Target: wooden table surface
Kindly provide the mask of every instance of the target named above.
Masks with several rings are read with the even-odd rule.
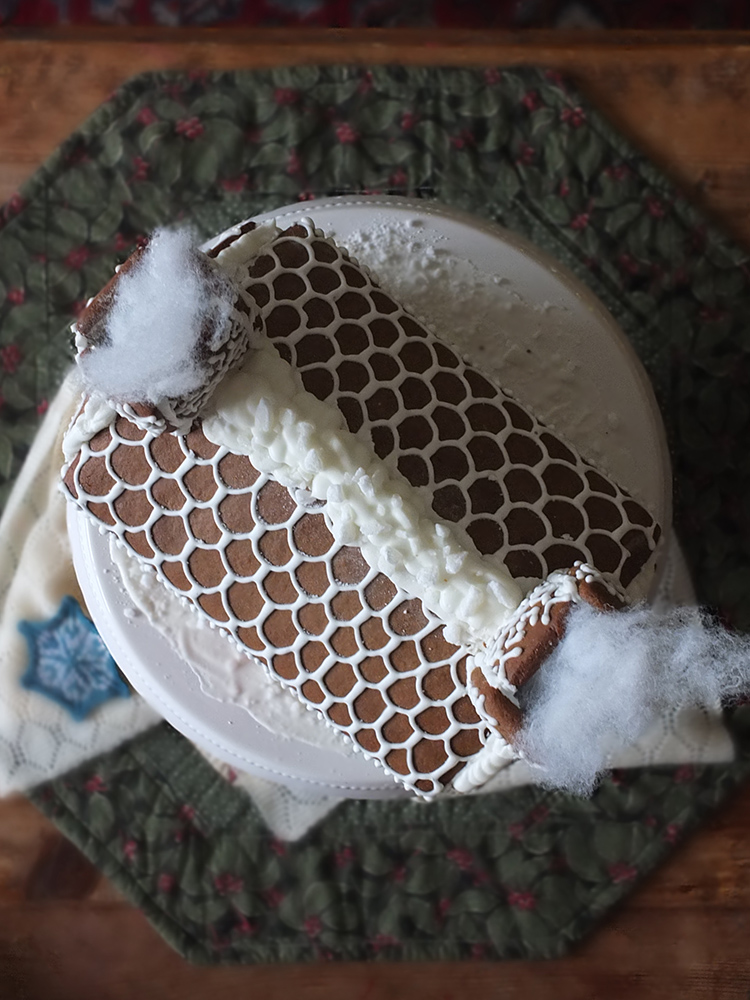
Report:
[[[743,789],[568,958],[552,962],[320,965],[216,969],[191,967],[171,951],[147,923],[25,799],[0,801],[0,997],[4,1000],[228,1000],[257,994],[267,1000],[357,1000],[434,998],[556,998],[748,998],[750,994],[750,795]],[[680,34],[673,35],[379,31],[156,32],[103,30],[42,36],[6,33],[0,37],[0,202],[4,200],[107,95],[131,75],[148,69],[232,69],[308,63],[459,65],[543,64],[564,69],[620,130],[652,157],[700,206],[750,247],[750,35]]]

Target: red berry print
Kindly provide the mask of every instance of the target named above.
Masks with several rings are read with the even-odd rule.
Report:
[[[352,127],[349,123],[343,122],[336,126],[336,135],[340,143],[345,144],[355,143],[359,138],[359,134]]]
[[[17,371],[23,356],[19,347],[15,344],[10,344],[0,349],[0,368],[8,374],[13,374]]]
[[[197,117],[193,117],[185,119],[179,119],[175,125],[175,131],[178,135],[182,135],[189,140],[194,140],[203,134],[204,130],[204,126]]]

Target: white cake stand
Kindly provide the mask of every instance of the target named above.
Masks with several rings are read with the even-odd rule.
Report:
[[[574,444],[585,457],[591,457],[592,426],[606,442],[607,469],[623,487],[647,505],[664,527],[671,524],[671,473],[663,426],[649,381],[627,339],[599,300],[565,268],[518,236],[486,222],[433,203],[393,197],[354,196],[294,205],[257,217],[257,221],[276,221],[282,228],[307,217],[343,245],[374,229],[397,231],[406,225],[469,272],[501,278],[497,286],[498,330],[509,363],[503,363],[500,381],[542,419]],[[111,560],[108,534],[70,504],[68,518],[74,562],[86,603],[100,634],[133,687],[174,727],[209,753],[233,767],[298,790],[343,797],[384,798],[408,794],[388,775],[361,754],[343,754],[270,731],[244,707],[205,693],[194,670],[144,616],[136,614]],[[537,363],[520,365],[533,338],[535,358],[550,357],[559,368],[560,350],[564,350],[564,380],[556,381],[551,371],[540,376]]]

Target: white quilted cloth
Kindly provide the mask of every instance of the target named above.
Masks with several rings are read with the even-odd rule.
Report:
[[[59,488],[61,439],[79,395],[78,385],[67,379],[47,413],[10,498],[0,525],[0,795],[22,790],[63,773],[88,758],[114,747],[159,721],[157,715],[138,697],[113,699],[97,707],[86,720],[75,722],[65,709],[41,694],[22,688],[19,682],[28,662],[28,646],[17,626],[20,620],[41,621],[53,617],[66,593],[82,602],[71,559],[66,526],[66,502]]]
[[[85,721],[76,722],[64,709],[42,695],[23,688],[19,682],[27,666],[28,648],[18,628],[19,620],[43,621],[53,616],[67,593],[82,601],[73,568],[65,521],[65,500],[58,486],[62,438],[80,393],[73,374],[65,382],[47,414],[10,499],[0,525],[0,795],[23,790],[60,775],[86,759],[111,749],[156,723],[160,718],[137,694],[128,699],[117,698],[97,707]],[[647,764],[718,763],[733,759],[733,746],[718,714],[693,711],[663,717],[651,733],[614,763],[623,767]],[[246,774],[233,774],[217,760],[210,761],[222,773],[249,794],[276,835],[285,839],[297,839],[339,802],[337,798],[303,794]],[[692,602],[679,552],[674,545],[659,600],[664,604]],[[533,772],[521,761],[504,768],[483,791],[497,791],[533,782]]]

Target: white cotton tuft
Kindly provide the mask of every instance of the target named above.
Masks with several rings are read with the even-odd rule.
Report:
[[[571,606],[564,637],[539,672],[518,693],[526,719],[515,745],[530,762],[541,767],[536,777],[542,784],[584,795],[590,794],[616,752],[635,743],[669,708],[714,707],[723,699],[730,699],[750,689],[750,636],[736,635],[703,618],[697,608],[677,608],[661,616],[643,606],[605,615],[586,604]]]
[[[661,616],[643,606],[605,615],[584,604],[571,607],[564,638],[531,681],[518,692],[526,720],[515,744],[528,760],[541,768],[536,777],[541,783],[589,796],[615,752],[635,743],[658,718],[670,708],[715,707],[721,700],[734,698],[750,688],[750,637],[729,633],[714,622],[704,621],[696,608],[679,608]]]
[[[78,361],[87,388],[115,401],[157,403],[161,400],[178,398],[198,390],[211,375],[205,359],[206,350],[219,347],[237,294],[230,281],[212,269],[200,267],[193,236],[189,230],[158,229],[153,235],[143,256],[130,271],[122,275],[117,283],[114,302],[105,320],[106,332],[103,341],[81,354]],[[205,331],[210,331],[205,342]]]

